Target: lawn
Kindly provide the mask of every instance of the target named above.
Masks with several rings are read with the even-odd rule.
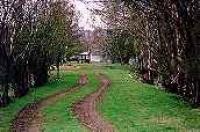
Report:
[[[60,91],[74,86],[80,74],[87,73],[89,80],[88,84],[60,99],[55,103],[48,106],[42,109],[43,118],[44,122],[43,129],[46,132],[83,132],[88,131],[78,120],[72,113],[72,108],[73,104],[82,99],[89,94],[97,90],[100,81],[95,77],[99,73],[104,73],[109,77],[112,83],[105,95],[102,102],[98,105],[97,109],[100,113],[108,122],[112,123],[116,130],[120,132],[185,132],[200,132],[200,109],[193,109],[185,102],[177,98],[177,96],[161,90],[154,86],[142,83],[130,77],[129,70],[118,65],[103,66],[99,65],[94,66],[90,65],[81,65],[79,69],[70,71],[61,71],[61,80],[54,80],[41,87],[36,89],[36,94],[32,89],[27,96],[17,99],[7,107],[0,109],[0,132],[8,132],[10,125],[16,114],[25,106],[30,103],[33,103],[35,96],[37,100],[39,100]]]
[[[103,67],[103,72],[112,80],[112,84],[110,88],[106,94],[104,100],[98,107],[99,111],[101,112],[105,119],[112,123],[116,128],[120,132],[135,132],[133,131],[142,132],[177,132],[200,132],[200,109],[193,109],[186,103],[178,99],[175,95],[162,91],[158,89],[154,86],[149,85],[136,81],[129,76],[129,71],[121,68],[118,66]]]
[[[64,90],[73,86],[76,85],[77,80],[79,76],[79,73],[75,72],[62,72],[61,75],[61,79],[57,80],[53,80],[45,85],[46,86],[38,87],[36,91],[32,89],[27,95],[21,98],[17,99],[7,107],[3,108],[0,108],[0,132],[5,132],[9,131],[10,126],[12,121],[17,113],[24,107],[28,104],[33,103],[35,99],[37,100],[41,100],[41,99],[53,94],[62,90]]]
[[[57,102],[47,107],[42,111],[44,116],[44,123],[43,130],[46,132],[84,132],[88,130],[82,125],[80,123],[77,118],[76,119],[72,112],[72,105],[80,100],[87,95],[97,90],[99,83],[99,82],[96,78],[96,76],[92,67],[91,66],[83,68],[86,70],[80,72],[87,73],[89,79],[89,83],[83,87],[82,87],[78,90],[72,93],[61,99]]]

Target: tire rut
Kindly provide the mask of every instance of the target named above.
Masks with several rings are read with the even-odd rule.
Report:
[[[99,102],[101,101],[103,96],[105,93],[111,82],[110,81],[105,75],[101,74],[99,77],[101,82],[99,89],[95,92],[86,97],[78,103],[74,104],[73,109],[73,111],[82,124],[86,126],[90,130],[93,132],[114,132],[114,128],[110,123],[106,121],[101,117],[100,113],[98,113],[96,109],[97,109],[97,103],[101,103]]]
[[[35,103],[30,104],[25,107],[19,112],[14,120],[13,120],[11,128],[11,132],[40,132],[44,131],[42,129],[43,122],[42,109],[54,103],[58,100],[77,90],[82,86],[88,83],[88,78],[86,74],[82,74],[84,75],[81,75],[77,83],[78,86],[65,90],[49,96]]]

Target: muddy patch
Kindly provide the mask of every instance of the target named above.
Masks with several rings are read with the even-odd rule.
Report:
[[[82,75],[81,75],[79,80],[78,81],[78,86],[74,87],[58,93],[52,95],[45,98],[38,102],[31,104],[28,105],[21,110],[13,121],[11,128],[11,131],[14,132],[40,132],[44,131],[42,129],[43,122],[42,109],[54,103],[60,99],[74,92],[80,88],[79,86],[82,86],[88,83],[88,78],[86,74]]]
[[[82,100],[74,105],[73,107],[73,111],[82,124],[86,126],[88,128],[93,132],[114,132],[114,128],[113,127],[110,123],[106,121],[101,117],[100,113],[97,112],[97,103],[99,103],[102,99],[102,98],[110,84],[110,80],[104,75],[100,75],[99,78],[101,82],[99,89],[97,91],[86,97]]]

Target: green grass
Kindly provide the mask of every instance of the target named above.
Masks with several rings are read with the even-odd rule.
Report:
[[[75,118],[72,112],[72,107],[73,103],[75,103],[80,100],[87,95],[97,90],[99,83],[99,82],[96,78],[95,74],[92,70],[88,68],[87,72],[89,79],[89,83],[83,87],[82,87],[77,91],[70,94],[63,98],[58,102],[43,109],[44,121],[45,126],[44,124],[43,130],[46,132],[84,132],[88,130],[80,124],[77,118]]]
[[[200,109],[193,109],[187,104],[182,101],[177,99],[175,95],[156,89],[156,87],[138,82],[131,79],[129,75],[127,70],[123,69],[118,66],[111,66],[109,67],[105,67],[103,71],[107,74],[112,81],[112,84],[105,97],[103,102],[98,107],[104,117],[110,122],[114,125],[119,132],[180,132],[186,132],[184,131],[199,132],[200,130]]]
[[[46,132],[84,132],[88,130],[85,127],[81,125],[77,118],[73,114],[71,110],[73,103],[77,102],[87,95],[97,90],[99,83],[95,74],[98,72],[104,73],[111,79],[112,83],[105,96],[102,103],[98,105],[98,109],[104,118],[113,124],[117,131],[122,132],[193,132],[200,132],[200,109],[193,109],[186,103],[178,99],[175,95],[162,91],[151,85],[141,83],[130,78],[128,68],[124,68],[119,65],[103,66],[98,65],[94,66],[90,65],[80,65],[80,68],[75,71],[62,72],[61,80],[57,81],[53,81],[37,89],[36,93],[37,101],[47,96],[75,85],[79,75],[83,73],[87,73],[89,78],[89,84],[88,84],[76,91],[62,98],[57,102],[42,109],[42,113],[44,116],[44,121],[43,130]],[[35,94],[34,91],[30,91],[28,95],[19,99],[17,99],[7,107],[0,109],[0,132],[8,132],[11,122],[17,113],[26,105],[33,102]]]
[[[12,121],[17,113],[24,107],[28,104],[31,103],[33,103],[36,96],[36,100],[39,100],[52,94],[65,89],[68,88],[69,88],[75,85],[79,75],[77,74],[79,73],[71,72],[67,72],[69,73],[63,72],[61,75],[61,79],[59,80],[55,80],[48,83],[46,85],[39,88],[38,87],[35,93],[32,89],[26,96],[25,96],[21,98],[17,99],[12,103],[8,106],[4,108],[0,108],[0,132],[5,132],[9,131],[10,126]]]

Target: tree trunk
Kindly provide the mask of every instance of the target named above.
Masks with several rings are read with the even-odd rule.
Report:
[[[38,69],[34,75],[35,81],[35,86],[41,86],[47,82],[48,80],[48,68],[46,67],[40,67],[42,68]]]
[[[0,104],[0,106],[4,107],[8,105],[6,104],[8,104],[10,99],[9,100],[8,91],[9,86],[10,85],[6,84],[3,86],[3,93],[2,98]]]

